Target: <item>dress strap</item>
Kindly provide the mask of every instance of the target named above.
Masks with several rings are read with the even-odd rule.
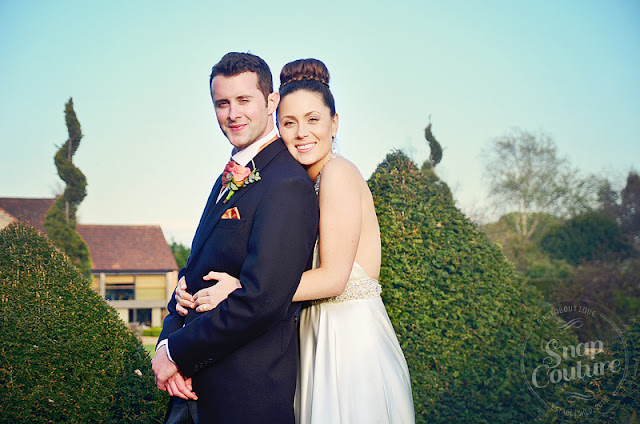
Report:
[[[333,159],[339,156],[340,155],[332,151],[330,156],[328,157],[315,180],[314,186],[316,195],[319,195],[320,183],[322,172],[327,163]]]

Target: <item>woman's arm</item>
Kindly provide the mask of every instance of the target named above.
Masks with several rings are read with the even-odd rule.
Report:
[[[355,258],[359,242],[362,222],[362,185],[364,181],[356,166],[344,158],[338,157],[329,162],[323,171],[319,196],[320,215],[319,232],[319,250],[321,262],[319,267],[304,272],[297,290],[292,301],[302,301],[319,299],[336,296],[342,294],[348,280]],[[184,290],[176,289],[176,302],[184,308],[178,312],[182,315],[186,315],[187,308],[196,308],[198,312],[211,310],[232,291],[242,286],[239,280],[225,273],[210,273],[216,276],[204,278],[219,280],[216,285],[199,291],[192,297]]]
[[[348,280],[355,258],[359,242],[362,222],[362,185],[364,181],[356,166],[340,156],[328,162],[323,171],[319,196],[320,215],[319,240],[320,267],[304,272],[299,286],[294,296],[293,301],[301,301],[325,298],[342,294]]]
[[[217,284],[199,291],[193,296],[186,291],[186,282],[182,281],[177,286],[175,291],[176,311],[182,316],[186,316],[190,309],[196,309],[197,312],[203,312],[208,311],[214,308],[221,302],[228,297],[229,294],[235,290],[242,287],[238,279],[229,275],[230,274],[211,271],[202,278],[206,281],[218,280]]]

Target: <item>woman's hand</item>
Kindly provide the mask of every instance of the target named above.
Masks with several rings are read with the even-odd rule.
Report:
[[[211,271],[202,278],[206,281],[217,280],[218,283],[208,288],[200,290],[193,296],[195,308],[197,312],[205,312],[213,309],[221,302],[227,298],[230,293],[237,289],[242,287],[238,279],[229,275],[230,274]]]
[[[193,296],[185,290],[187,287],[185,278],[183,276],[179,281],[176,288],[174,297],[176,301],[176,311],[179,315],[184,316],[188,315],[189,309],[195,308]]]
[[[230,293],[242,286],[237,278],[233,277],[226,273],[211,271],[202,278],[206,281],[215,280],[219,282],[213,286],[200,290],[193,296],[186,292],[186,282],[182,278],[176,288],[175,300],[176,298],[176,311],[182,316],[187,315],[189,309],[196,309],[197,312],[205,312],[213,309],[221,302],[227,298]]]
[[[198,291],[193,297],[193,303],[197,312],[205,312],[213,309],[221,302],[227,298],[230,293],[237,289],[242,287],[238,279],[229,275],[228,273],[211,271],[202,278],[206,281],[217,280],[218,283],[208,288]]]

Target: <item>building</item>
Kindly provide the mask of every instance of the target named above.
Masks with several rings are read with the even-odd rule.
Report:
[[[167,303],[176,286],[178,272],[176,262],[159,226],[91,225],[77,225],[77,231],[89,246],[92,262],[92,286],[108,303],[116,309],[125,323],[138,323],[154,326],[161,326]],[[0,198],[0,229],[17,220],[29,223],[42,233],[46,235],[43,223],[45,214],[56,199],[8,198]]]
[[[144,323],[151,326],[161,326],[164,311],[168,301],[177,284],[177,264],[159,226],[78,225],[77,230],[89,247],[92,261],[92,272],[93,288],[117,310],[125,323],[134,322]]]

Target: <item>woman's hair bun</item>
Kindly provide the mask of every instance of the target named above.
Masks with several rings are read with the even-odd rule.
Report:
[[[315,81],[329,87],[330,74],[327,68],[323,62],[319,60],[310,58],[311,59],[300,59],[286,64],[283,68],[280,74],[280,89],[281,89],[288,84],[299,81]]]

